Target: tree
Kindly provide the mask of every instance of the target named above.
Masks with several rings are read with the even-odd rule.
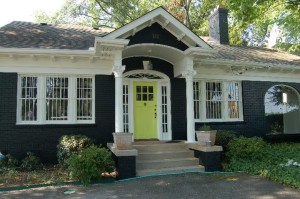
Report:
[[[266,46],[272,30],[277,29],[280,33],[275,47],[296,54],[300,55],[300,36],[299,32],[300,26],[300,0],[217,0],[213,1],[209,0],[124,0],[120,1],[114,0],[66,0],[65,4],[61,10],[51,16],[44,13],[39,13],[35,16],[37,22],[78,24],[92,26],[117,28],[126,24],[136,19],[151,10],[159,6],[163,6],[177,18],[198,35],[204,36],[208,35],[208,17],[211,12],[216,6],[221,4],[229,9],[229,26],[230,43],[235,45],[254,46],[262,47]]]

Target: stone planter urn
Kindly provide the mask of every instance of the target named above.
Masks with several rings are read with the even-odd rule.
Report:
[[[204,146],[211,146],[215,145],[216,136],[217,130],[213,130],[208,126],[205,125],[198,130],[196,130],[196,134],[198,142],[199,145]]]
[[[114,145],[117,150],[127,150],[132,149],[132,141],[133,133],[121,132],[116,132],[118,133],[113,133],[114,143]]]

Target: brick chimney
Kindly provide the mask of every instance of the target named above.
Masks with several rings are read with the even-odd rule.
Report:
[[[209,34],[210,38],[217,42],[221,44],[229,44],[228,25],[228,10],[223,6],[220,5],[216,7],[209,16],[208,18],[209,22]]]

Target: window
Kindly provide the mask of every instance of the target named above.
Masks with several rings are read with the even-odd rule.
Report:
[[[46,105],[46,119],[47,121],[54,120],[68,120],[68,78],[64,77],[46,77],[46,97],[45,101]]]
[[[21,95],[19,99],[20,103],[22,104],[21,107],[21,120],[24,121],[36,121],[37,119],[37,77],[33,77],[27,76],[29,77],[22,77],[20,78],[21,84]]]
[[[265,94],[265,100],[264,98],[265,108],[265,116],[266,126],[268,130],[268,133],[273,134],[299,134],[300,132],[300,101],[299,92],[294,88],[287,85],[275,85],[268,89],[268,90]]]
[[[19,75],[18,110],[17,123],[22,124],[44,124],[77,123],[94,123],[94,81],[94,77],[77,76],[43,75],[32,76],[28,75]]]
[[[93,79],[91,78],[77,78],[77,120],[92,120],[93,118],[93,93]]]
[[[194,116],[196,121],[210,122],[227,121],[238,121],[242,120],[242,109],[241,90],[241,86],[240,82],[230,81],[194,81],[193,85],[194,101]]]
[[[128,90],[129,88],[127,84],[124,84],[123,87],[123,124],[124,132],[129,132],[129,107],[128,109],[129,105],[129,90]]]

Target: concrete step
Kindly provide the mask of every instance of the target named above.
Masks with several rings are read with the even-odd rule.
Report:
[[[195,166],[199,164],[199,160],[196,158],[177,158],[175,159],[165,159],[151,160],[137,161],[136,164],[136,168],[139,172],[139,170],[152,169],[171,168],[189,166]]]
[[[171,151],[178,151],[187,150],[188,148],[187,144],[183,143],[167,143],[163,144],[148,144],[150,145],[144,144],[143,145],[135,144],[134,143],[133,148],[137,149],[139,153],[148,152],[154,152]]]
[[[180,151],[170,151],[152,152],[139,152],[137,157],[137,161],[151,160],[168,159],[181,158],[194,157],[194,152],[190,150],[184,150]]]
[[[199,171],[203,171],[205,170],[203,166],[199,165],[195,166],[191,166],[179,167],[166,168],[154,169],[150,169],[138,170],[137,172],[137,176],[154,175],[158,174],[159,175],[163,174],[167,174],[183,172]]]

